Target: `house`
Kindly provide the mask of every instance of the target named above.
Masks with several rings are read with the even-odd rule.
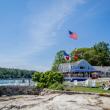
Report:
[[[97,72],[99,72],[99,70],[98,70],[88,63],[86,60],[83,59],[74,63],[64,63],[59,65],[58,70],[64,74],[64,79],[67,80],[75,80],[73,79],[81,80],[85,80],[90,77],[92,77],[92,73]]]
[[[110,66],[92,66],[97,70],[98,70],[101,77],[110,77]]]

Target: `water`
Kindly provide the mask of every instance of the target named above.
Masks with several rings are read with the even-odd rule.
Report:
[[[18,86],[16,85],[21,86],[33,86],[34,84],[34,82],[32,80],[28,79],[11,79],[3,80],[5,79],[0,79],[0,86],[12,86],[13,85]]]

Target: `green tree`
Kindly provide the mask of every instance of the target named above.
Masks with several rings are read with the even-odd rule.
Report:
[[[91,48],[76,48],[70,53],[71,57],[71,62],[76,62],[74,59],[75,54],[79,55],[78,56],[78,60],[84,59],[88,59],[84,56],[85,53],[91,50]]]
[[[102,66],[100,65],[105,66],[110,66],[110,51],[109,44],[104,42],[100,42],[96,44],[92,47],[88,48],[82,48],[74,49],[71,53],[71,58],[72,58],[71,62],[75,62],[73,57],[75,54],[76,52],[79,56],[78,60],[83,59],[87,60],[90,64],[98,66]]]
[[[96,65],[101,66],[101,65],[104,66],[110,66],[110,51],[109,44],[103,41],[104,42],[100,42],[94,45],[93,47],[95,51],[95,55],[97,59],[97,61]]]
[[[52,66],[52,71],[58,71],[58,68],[59,64],[64,63],[66,63],[66,60],[64,58],[64,52],[66,51],[63,50],[61,50],[57,52],[55,58],[54,62]]]
[[[17,69],[4,68],[0,68],[0,79],[4,79],[15,78],[31,78],[33,73],[36,71],[23,70]]]
[[[70,54],[71,58],[71,62],[73,63],[77,61],[74,60],[74,55],[78,54],[76,55],[78,55],[78,60],[84,59],[88,61],[91,65],[100,66],[110,66],[110,48],[109,44],[103,41],[101,42],[100,42],[89,48],[77,48],[73,50]],[[65,50],[60,50],[62,51],[57,52],[57,54],[56,54],[54,62],[52,68],[53,71],[58,71],[58,68],[59,64],[68,62],[66,61],[65,60],[63,55],[64,51]]]

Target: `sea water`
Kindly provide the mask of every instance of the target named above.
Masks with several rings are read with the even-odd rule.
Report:
[[[14,85],[23,86],[27,86],[32,85],[30,86],[34,85],[34,82],[30,79],[0,79],[0,86],[10,86]]]

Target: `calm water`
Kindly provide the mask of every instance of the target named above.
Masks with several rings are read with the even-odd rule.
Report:
[[[5,86],[12,85],[16,85],[25,86],[34,85],[34,82],[32,80],[26,79],[12,79],[6,80],[0,79],[0,86]]]

